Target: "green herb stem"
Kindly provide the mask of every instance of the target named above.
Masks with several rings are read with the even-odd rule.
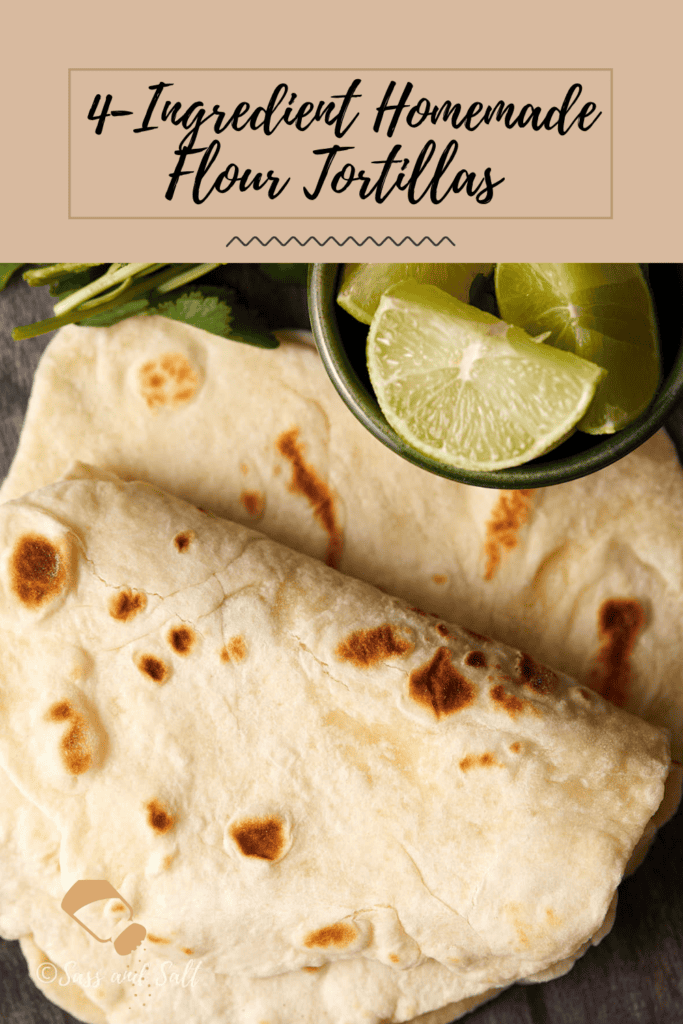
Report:
[[[179,273],[165,284],[157,289],[161,294],[183,286],[206,274],[221,265],[220,263],[207,263],[203,264],[193,265],[190,270]]]
[[[73,293],[54,306],[55,318],[65,314],[79,306],[84,302],[115,285],[133,277],[156,265],[152,263],[134,263],[132,264],[125,264],[112,271],[111,269],[94,281]]]
[[[97,310],[98,314],[107,312],[147,292],[157,289],[175,276],[190,270],[197,265],[191,264],[174,265],[157,274],[145,278],[127,289],[123,298],[120,296],[99,306]],[[76,323],[93,315],[92,310],[78,309],[35,323],[15,328],[12,334],[13,339],[17,341],[26,340],[57,329],[68,324]],[[144,266],[155,266],[150,263]]]

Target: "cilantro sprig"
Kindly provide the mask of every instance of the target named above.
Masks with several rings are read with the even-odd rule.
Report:
[[[53,318],[15,328],[12,337],[19,342],[73,323],[89,326],[109,326],[129,316],[155,314],[188,323],[223,337],[266,348],[277,348],[278,342],[271,333],[250,325],[248,317],[242,324],[239,313],[236,317],[233,304],[234,295],[228,290],[205,285],[193,285],[196,281],[221,265],[217,263],[192,264],[134,263],[95,264],[81,263],[59,263],[31,267],[22,276],[30,286],[49,286],[51,296],[56,299]],[[0,276],[6,267],[6,281],[21,264],[0,264]]]

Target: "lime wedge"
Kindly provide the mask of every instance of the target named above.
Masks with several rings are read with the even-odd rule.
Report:
[[[492,270],[495,264],[461,264],[457,263],[427,264],[398,264],[346,264],[343,271],[342,282],[337,298],[338,303],[352,316],[364,323],[370,324],[383,292],[393,285],[407,278],[434,285],[446,292],[464,301],[468,300],[471,285],[478,274],[488,275]]]
[[[549,451],[570,434],[585,412],[605,371],[578,356],[533,341],[525,332],[456,299],[433,286],[406,280],[384,292],[368,334],[367,357],[370,379],[382,412],[395,431],[416,449],[451,466],[475,470],[492,470],[518,465]]]
[[[576,354],[605,368],[609,374],[598,386],[594,400],[577,428],[591,434],[606,434],[621,429],[638,416],[650,403],[658,386],[660,367],[656,324],[650,293],[638,264],[503,264],[496,267],[495,286],[501,316],[531,333],[551,332],[544,343]]]

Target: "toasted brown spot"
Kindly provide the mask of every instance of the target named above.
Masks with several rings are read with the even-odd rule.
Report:
[[[68,583],[68,574],[66,562],[58,547],[51,540],[36,534],[27,534],[17,541],[11,556],[9,565],[11,589],[23,604],[31,608],[38,608],[58,594]]]
[[[139,383],[140,393],[150,409],[165,406],[173,407],[191,399],[197,391],[199,379],[197,374],[183,353],[168,353],[156,359],[149,360],[142,365],[139,372]]]
[[[308,948],[320,947],[325,948],[331,947],[344,948],[352,944],[357,939],[357,930],[351,925],[344,922],[339,922],[310,933],[304,940],[304,945]]]
[[[92,752],[88,740],[85,720],[82,715],[76,713],[72,718],[72,723],[69,729],[63,737],[60,744],[62,759],[68,772],[75,775],[84,774],[92,765]]]
[[[112,597],[109,603],[109,611],[111,616],[118,621],[128,621],[140,612],[146,607],[147,599],[146,594],[126,588]]]
[[[434,574],[432,577],[433,582],[438,585],[443,585],[447,583],[447,576],[443,574]]]
[[[413,643],[395,634],[392,625],[387,624],[365,630],[361,629],[353,631],[348,637],[337,645],[335,653],[338,658],[343,661],[348,661],[359,667],[368,667],[392,657],[405,656],[415,648]]]
[[[48,718],[53,721],[63,721],[68,719],[75,713],[70,703],[66,700],[54,704],[48,711]]]
[[[546,695],[553,692],[559,681],[558,676],[550,669],[537,663],[529,654],[522,653],[517,657],[516,668],[520,683],[526,686],[539,695]]]
[[[397,955],[393,953],[391,953],[388,958],[391,962],[395,963],[399,963],[401,958]]]
[[[598,613],[598,629],[603,643],[596,656],[596,665],[591,674],[590,685],[607,700],[620,707],[624,706],[627,700],[631,674],[630,657],[638,635],[645,622],[645,612],[636,599],[608,599],[601,606]]]
[[[153,655],[146,654],[139,657],[136,662],[139,671],[146,675],[159,685],[163,685],[167,681],[168,673],[168,668],[164,662],[159,658]]]
[[[193,955],[194,951],[192,948],[184,947],[182,947],[180,951],[189,956]]]
[[[500,563],[503,550],[509,551],[517,545],[519,529],[527,522],[533,490],[516,490],[501,493],[486,525],[486,537],[484,549],[486,558],[485,580],[492,579]]]
[[[579,687],[579,692],[584,699],[589,703],[592,699],[592,694],[590,690],[584,687]]]
[[[175,857],[175,853],[167,854],[164,858],[163,863],[163,867],[165,870],[169,870],[173,861]]]
[[[519,742],[515,742],[511,744],[509,748],[511,752],[515,753],[519,753],[521,749],[521,745]]]
[[[464,658],[465,664],[471,667],[480,668],[486,668],[488,663],[486,656],[483,652],[477,650],[475,651],[469,651]]]
[[[306,966],[303,968],[306,972],[313,973],[314,973],[320,970],[320,966]]]
[[[561,922],[561,918],[559,918],[552,908],[546,908],[546,916],[551,924],[555,925],[559,925]]]
[[[282,854],[285,846],[285,827],[282,820],[274,816],[269,817],[246,819],[232,826],[230,830],[230,834],[244,856],[258,858],[272,862],[278,860]]]
[[[61,757],[65,767],[68,772],[75,775],[82,774],[90,768],[93,760],[92,752],[87,733],[85,717],[71,705],[69,701],[65,700],[56,703],[48,710],[47,719],[54,722],[71,721],[70,727],[61,739],[60,746]]]
[[[187,656],[190,652],[196,641],[196,635],[193,629],[188,626],[177,626],[170,629],[167,635],[167,639],[170,645],[176,653],[182,656]]]
[[[445,638],[449,637],[450,635],[449,631],[446,626],[442,623],[437,623],[435,628],[440,635]]]
[[[147,820],[150,827],[160,834],[164,834],[172,829],[176,823],[176,819],[164,806],[159,800],[153,799],[145,806],[148,814]]]
[[[125,908],[123,904],[119,902],[115,904],[112,908],[112,912],[118,913],[122,912],[126,909]]]
[[[246,657],[247,651],[246,645],[244,639],[240,636],[235,636],[221,649],[221,660],[225,662],[233,661],[237,662],[242,660]]]
[[[245,491],[240,492],[240,501],[248,513],[254,516],[259,515],[263,512],[265,505],[265,497],[260,491]]]
[[[326,556],[326,564],[332,567],[339,567],[343,545],[343,534],[337,522],[334,498],[328,485],[320,479],[313,467],[305,461],[301,445],[298,440],[299,430],[295,428],[281,434],[276,443],[277,448],[281,455],[292,464],[292,476],[289,486],[290,492],[302,494],[312,507],[314,517],[327,533],[329,538]]]
[[[496,760],[493,754],[486,752],[479,755],[470,754],[461,759],[459,763],[460,768],[464,771],[477,767],[501,766]]]
[[[174,544],[178,552],[181,553],[185,552],[189,547],[191,542],[195,536],[194,531],[190,530],[179,532],[174,538]]]
[[[461,674],[451,663],[451,651],[445,647],[440,647],[429,662],[410,673],[409,690],[412,699],[433,711],[437,718],[459,711],[474,701],[476,694],[475,686]]]
[[[480,643],[491,643],[491,640],[487,637],[470,629],[465,629],[464,632],[468,634],[472,638]]]
[[[503,684],[497,684],[490,689],[490,696],[492,700],[506,710],[511,717],[515,718],[521,713],[531,706],[529,702],[507,692]]]
[[[158,944],[170,944],[170,940],[154,935],[147,933],[147,938],[150,942]]]

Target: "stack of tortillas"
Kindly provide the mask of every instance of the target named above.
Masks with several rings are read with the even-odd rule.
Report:
[[[10,502],[0,511],[1,763],[6,774],[0,855],[0,930],[21,940],[34,978],[48,996],[85,1021],[177,1021],[242,1024],[371,1024],[415,1018],[447,1022],[516,980],[553,978],[609,927],[616,886],[653,813],[663,820],[676,804],[676,775],[660,808],[668,766],[665,726],[679,752],[682,709],[674,626],[681,618],[683,480],[670,444],[662,434],[622,462],[585,480],[537,492],[495,492],[464,487],[424,473],[388,452],[357,423],[335,395],[313,350],[295,343],[260,352],[160,318],[139,318],[106,330],[66,328],[51,342],[39,367],[19,451],[0,495]],[[86,878],[107,878],[148,930],[142,947],[126,959],[91,936],[59,907],[69,885]],[[110,938],[129,915],[112,899],[82,913],[95,934]],[[45,976],[45,963],[61,971],[62,986]],[[276,544],[234,523],[250,525],[287,546]],[[69,470],[75,459],[101,468]]]

